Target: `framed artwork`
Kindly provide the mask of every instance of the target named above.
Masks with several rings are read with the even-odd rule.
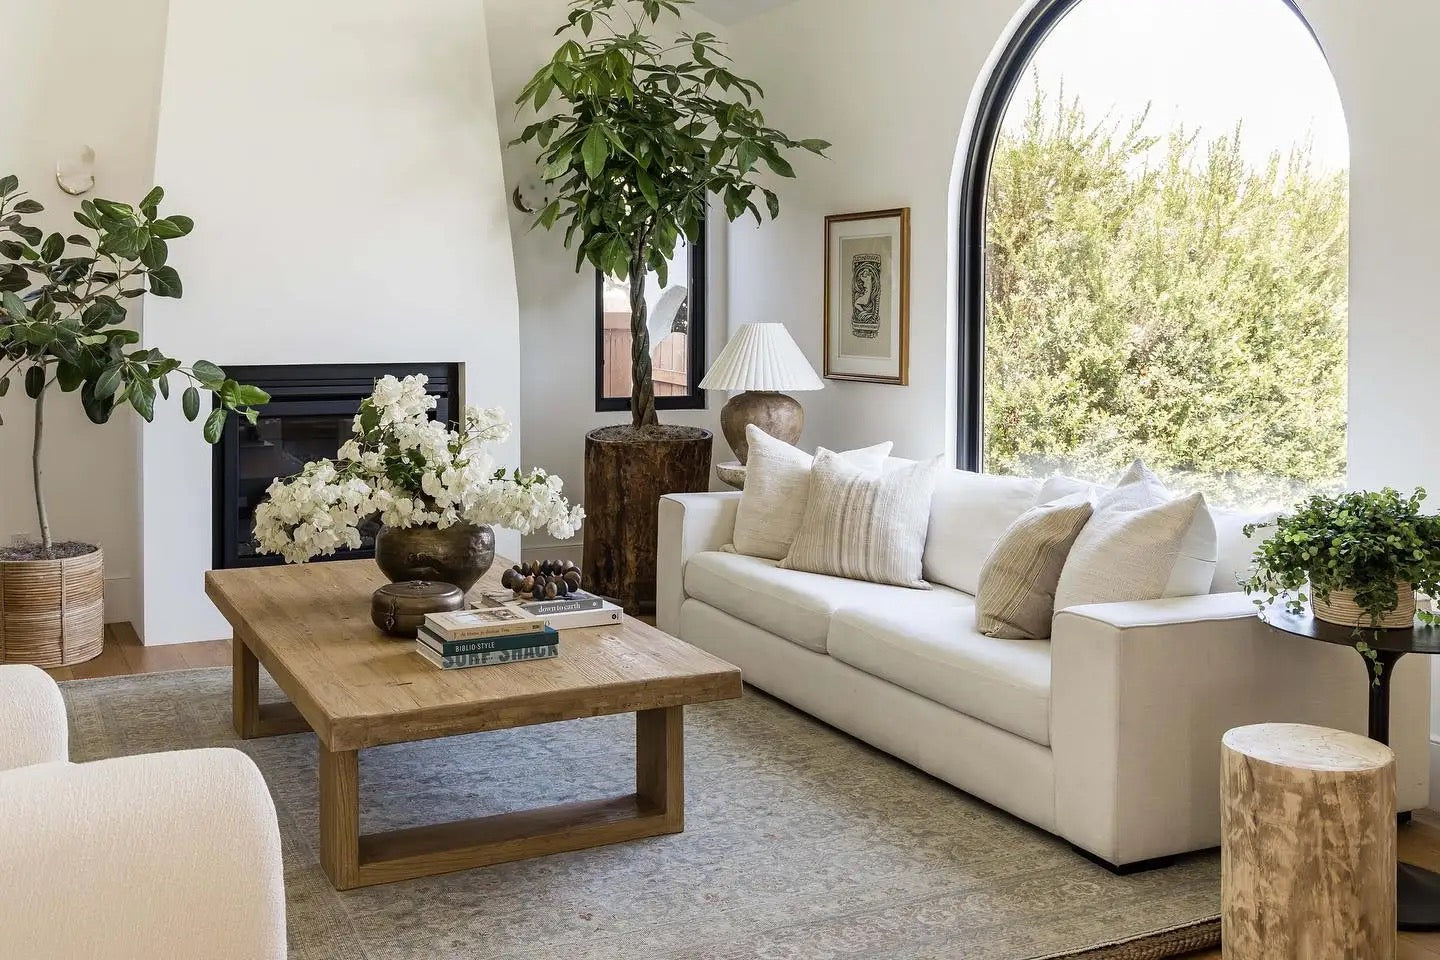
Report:
[[[830,216],[825,220],[825,377],[829,379],[908,385],[910,247],[910,208],[899,209]]]

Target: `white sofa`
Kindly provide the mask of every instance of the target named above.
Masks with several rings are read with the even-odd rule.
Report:
[[[1258,621],[1252,602],[1232,586],[1253,548],[1242,536],[1243,517],[1216,512],[1220,555],[1211,595],[1073,607],[1057,613],[1048,642],[985,638],[974,630],[973,597],[983,559],[1005,528],[1036,501],[1038,481],[952,471],[941,479],[933,500],[924,573],[933,590],[919,591],[781,569],[773,562],[722,551],[731,539],[740,493],[676,494],[660,501],[658,627],[740,666],[748,683],[1045,830],[1118,870],[1219,844],[1219,737],[1230,727],[1264,721],[1306,722],[1365,732],[1368,678],[1360,656],[1348,648],[1277,633]],[[1427,804],[1429,673],[1424,657],[1407,657],[1397,666],[1392,695],[1392,743],[1397,753],[1399,810]]]
[[[284,891],[279,832],[273,803],[258,768],[242,752],[226,749],[191,750],[69,764],[66,712],[57,685],[38,668],[0,665],[0,878],[0,958],[27,960],[151,960],[180,957],[213,960],[284,960],[287,953]]]

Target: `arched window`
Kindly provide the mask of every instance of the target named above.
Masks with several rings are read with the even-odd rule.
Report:
[[[1291,0],[1050,0],[1034,5],[1004,50],[981,92],[961,175],[959,465],[988,472],[1043,476],[1058,472],[1107,481],[1140,456],[1178,489],[1199,490],[1221,505],[1281,504],[1309,491],[1339,487],[1345,479],[1348,216],[1348,146],[1338,94],[1318,46]]]

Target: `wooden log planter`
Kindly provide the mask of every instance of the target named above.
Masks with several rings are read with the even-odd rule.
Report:
[[[0,561],[0,663],[26,663],[48,668],[78,664],[100,655],[104,645],[104,591],[103,552],[98,546],[90,553],[64,559]]]
[[[659,499],[667,493],[704,492],[709,489],[713,435],[704,429],[664,425],[639,429],[628,426],[610,426],[591,431],[586,438],[585,479],[585,524],[583,569],[585,590],[616,599],[631,615],[655,609]]]

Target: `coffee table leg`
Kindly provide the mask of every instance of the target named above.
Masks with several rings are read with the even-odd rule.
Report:
[[[259,697],[259,660],[237,632],[232,641],[233,670],[232,681],[232,723],[237,734],[242,740],[309,732],[312,728],[292,702],[261,704]]]
[[[318,776],[319,780],[320,857],[322,867],[334,887],[339,890],[351,889],[359,885],[359,795],[358,756],[356,751],[329,751],[322,742],[319,746]]]
[[[636,792],[641,808],[663,814],[666,826],[673,832],[682,832],[684,828],[684,782],[683,706],[636,712]]]
[[[236,635],[232,640],[233,669],[232,688],[232,716],[235,732],[241,739],[250,739],[258,736],[259,718],[259,691],[258,686],[259,662],[240,636]]]

